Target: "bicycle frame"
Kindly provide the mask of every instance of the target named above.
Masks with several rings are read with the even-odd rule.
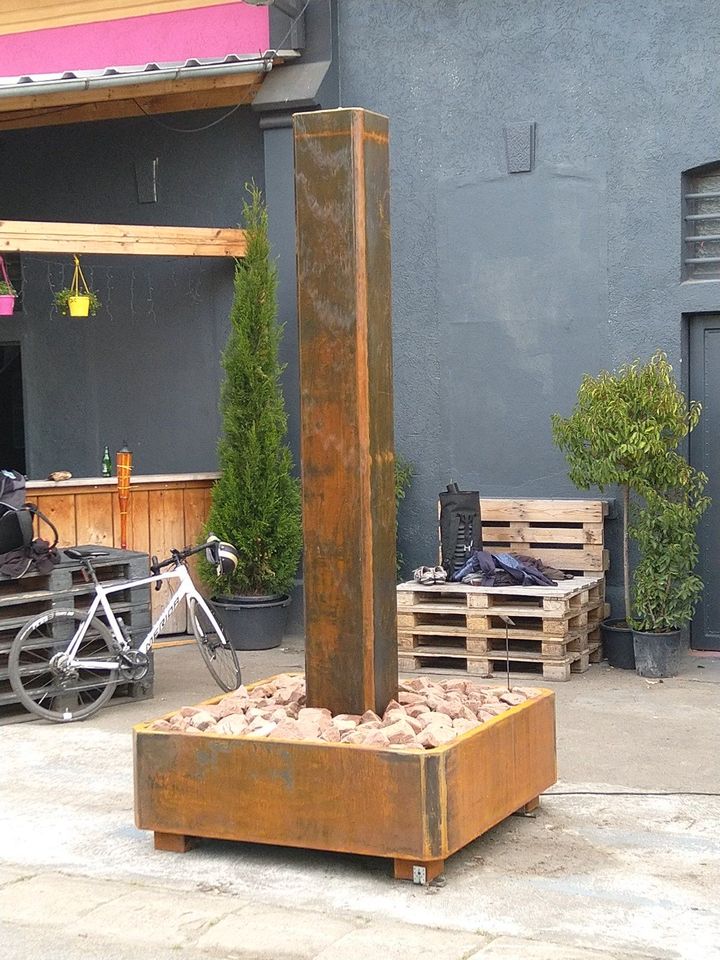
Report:
[[[180,581],[179,585],[144,639],[137,649],[141,653],[146,653],[151,647],[155,639],[176,608],[183,600],[187,603],[192,597],[201,605],[218,635],[223,638],[222,631],[203,597],[197,590],[184,563],[180,563],[177,567],[165,572],[145,578],[125,582],[108,587],[99,582],[95,585],[96,594],[83,622],[76,632],[65,653],[73,664],[81,664],[85,669],[114,670],[120,666],[120,660],[95,660],[83,658],[80,662],[75,660],[76,654],[93,618],[101,607],[120,651],[124,651],[130,648],[108,599],[112,594],[143,585],[176,579]]]

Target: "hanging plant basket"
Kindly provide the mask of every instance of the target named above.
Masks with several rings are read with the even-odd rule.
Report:
[[[9,279],[4,260],[0,255],[0,275],[3,277],[0,280],[0,316],[11,316],[14,312],[16,296],[16,292]]]
[[[78,257],[74,254],[74,261],[75,265],[72,282],[69,288],[64,288],[56,293],[54,299],[55,305],[63,316],[82,317],[94,316],[101,305],[95,293],[90,290],[83,274]]]
[[[70,316],[77,317],[88,317],[90,310],[90,296],[80,295],[78,296],[73,296],[68,298],[67,302]]]

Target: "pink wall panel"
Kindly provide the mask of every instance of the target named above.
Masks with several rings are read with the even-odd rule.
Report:
[[[45,73],[59,73],[69,70],[91,70],[117,66],[143,65],[149,62],[182,61],[192,57],[219,58],[229,54],[252,55],[264,52],[269,47],[269,14],[267,8],[250,6],[236,2],[193,10],[128,18],[97,23],[49,29],[0,37],[0,75],[7,77]]]

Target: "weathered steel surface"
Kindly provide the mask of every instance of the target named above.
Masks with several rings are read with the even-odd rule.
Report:
[[[446,745],[431,751],[396,752],[346,744],[285,741],[211,735],[196,736],[150,731],[148,723],[135,727],[135,815],[138,828],[185,837],[212,837],[373,855],[427,864],[444,859],[541,794],[556,780],[554,694],[545,690],[538,698],[526,701]],[[160,838],[166,850],[170,845],[164,835]]]
[[[389,204],[388,119],[356,108],[300,114],[294,116],[303,491],[305,562],[306,668],[309,704],[360,714],[369,707],[380,713],[397,692],[395,621],[395,524]]]

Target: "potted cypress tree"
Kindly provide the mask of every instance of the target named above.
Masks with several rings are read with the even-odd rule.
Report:
[[[224,430],[218,446],[220,476],[213,489],[212,502],[207,529],[235,546],[239,554],[238,568],[230,578],[217,578],[209,565],[201,565],[201,576],[210,590],[219,616],[235,649],[262,649],[280,645],[285,627],[289,597],[299,562],[302,543],[301,510],[299,481],[293,474],[292,454],[286,442],[287,420],[280,380],[279,345],[282,329],[277,320],[276,271],[270,255],[267,212],[259,188],[250,184],[244,210],[247,239],[246,257],[236,263],[230,334],[221,360],[225,373],[220,402]]]
[[[679,444],[697,424],[700,414],[699,403],[688,404],[674,380],[671,367],[664,353],[658,351],[648,362],[626,364],[613,372],[602,371],[597,377],[585,376],[579,389],[576,405],[570,417],[552,416],[553,438],[568,459],[570,479],[580,488],[619,486],[622,494],[624,618],[606,621],[602,625],[604,651],[611,665],[628,669],[635,669],[634,643],[632,632],[633,612],[631,596],[630,543],[631,533],[636,539],[643,526],[630,529],[631,498],[640,502],[657,493],[675,488],[680,474],[687,464],[676,452]]]

